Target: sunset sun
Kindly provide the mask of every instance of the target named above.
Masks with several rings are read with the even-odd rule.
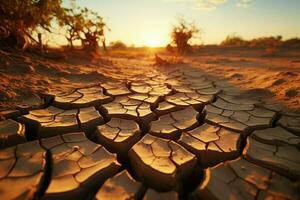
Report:
[[[149,47],[160,47],[165,46],[165,41],[161,38],[151,38],[145,41],[145,45]]]
[[[169,41],[167,35],[163,34],[160,34],[159,31],[149,31],[142,33],[141,32],[140,42],[141,44],[146,46],[149,47],[162,47],[166,46]]]

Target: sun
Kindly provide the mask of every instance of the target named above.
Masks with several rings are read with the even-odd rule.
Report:
[[[161,47],[166,46],[166,43],[165,38],[161,37],[155,37],[151,38],[145,39],[145,42],[144,42],[146,46],[151,47]]]
[[[159,47],[163,46],[163,43],[161,41],[157,40],[150,40],[146,42],[146,46],[151,47]]]

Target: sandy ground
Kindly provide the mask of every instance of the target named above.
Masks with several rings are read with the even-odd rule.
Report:
[[[24,98],[33,93],[41,93],[54,89],[73,87],[96,83],[116,79],[126,79],[126,75],[134,76],[135,73],[145,69],[149,70],[153,67],[155,51],[149,51],[141,50],[138,52],[133,52],[111,53],[107,55],[97,56],[88,56],[84,53],[68,54],[63,57],[53,58],[51,59],[27,53],[8,53],[0,55],[0,110],[12,108],[21,103]],[[231,50],[205,48],[200,50],[195,55],[181,58],[185,65],[202,70],[221,79],[224,79],[242,88],[248,89],[257,88],[261,88],[269,90],[274,93],[274,97],[290,108],[300,110],[300,50],[288,51],[282,51],[277,55],[265,56],[263,50],[243,50],[239,49]]]
[[[270,56],[265,56],[263,50],[236,50],[225,52],[218,54],[208,52],[206,55],[193,57],[186,59],[191,66],[199,68],[209,73],[222,79],[228,80],[229,82],[242,88],[248,89],[261,88],[271,91],[276,99],[284,103],[288,108],[299,109],[300,107],[300,51],[281,51],[278,55]]]

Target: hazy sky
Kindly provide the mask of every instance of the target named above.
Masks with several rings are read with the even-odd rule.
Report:
[[[184,16],[187,20],[196,22],[202,30],[202,43],[218,43],[228,35],[235,33],[246,39],[263,36],[272,36],[281,35],[285,38],[294,37],[300,37],[300,0],[76,0],[80,6],[85,6],[98,12],[106,21],[111,31],[107,33],[108,41],[120,40],[129,45],[133,44],[137,46],[149,45],[154,46],[166,45],[169,41],[171,25],[175,23],[178,16]]]

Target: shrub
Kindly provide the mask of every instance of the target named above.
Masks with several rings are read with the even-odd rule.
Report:
[[[282,40],[282,36],[278,36],[274,37],[273,36],[269,37],[263,37],[255,38],[251,40],[245,40],[242,38],[238,36],[234,35],[228,35],[225,40],[221,42],[220,46],[227,47],[250,47],[261,48],[265,48],[266,52],[266,54],[274,54],[274,52],[270,53],[272,51],[281,47],[294,48],[300,48],[300,39],[298,38],[293,38],[286,40]]]
[[[300,38],[293,38],[286,40],[282,42],[282,46],[284,47],[299,48],[300,48]]]
[[[125,44],[121,41],[117,41],[115,42],[111,42],[110,45],[111,49],[116,50],[123,50],[127,48],[126,44]]]
[[[171,38],[172,40],[171,45],[175,45],[176,48],[179,54],[184,54],[191,51],[191,46],[189,43],[192,38],[196,38],[195,37],[200,31],[196,26],[194,23],[188,23],[185,19],[181,18],[178,19],[178,24],[173,26],[173,28],[171,32]],[[170,45],[169,48],[170,50]]]
[[[227,36],[225,40],[221,42],[221,44],[220,45],[224,47],[243,47],[248,45],[250,43],[246,41],[242,38],[243,37],[237,36],[233,34],[234,35],[231,35]]]
[[[281,46],[282,42],[282,36],[279,36],[275,37],[261,37],[256,39],[252,39],[250,42],[249,46],[252,47],[258,47],[262,48],[269,47],[277,47]]]

